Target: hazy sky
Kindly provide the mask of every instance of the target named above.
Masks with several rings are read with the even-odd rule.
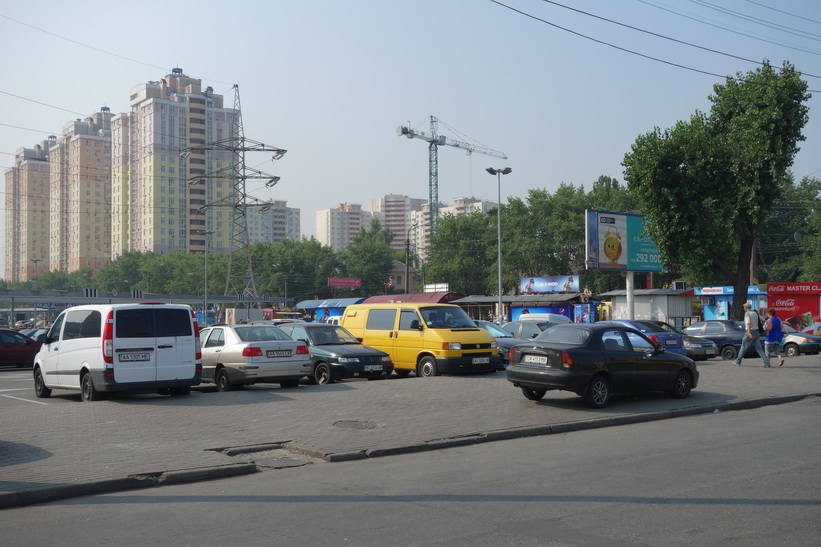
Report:
[[[127,111],[129,93],[135,85],[162,78],[177,66],[224,96],[227,107],[234,103],[233,83],[239,84],[245,137],[289,150],[275,165],[267,154],[248,154],[247,165],[283,177],[273,190],[249,181],[248,192],[262,199],[283,199],[302,210],[302,234],[314,235],[315,211],[347,203],[361,203],[393,193],[428,199],[428,144],[395,135],[398,124],[427,132],[431,114],[441,119],[440,134],[507,153],[508,161],[447,147],[439,149],[439,197],[445,204],[465,195],[496,201],[496,180],[484,168],[510,166],[514,171],[503,178],[502,196],[526,197],[529,188],[555,190],[562,181],[587,188],[602,174],[623,180],[621,161],[638,135],[688,119],[696,110],[708,110],[712,86],[728,75],[753,70],[765,58],[777,67],[786,59],[803,72],[814,97],[809,101],[810,121],[793,168],[796,177],[821,176],[821,124],[817,110],[821,87],[821,5],[815,0],[517,0],[363,0],[119,2],[79,0],[4,3],[0,9],[0,169],[11,168],[15,151],[61,132],[65,122],[108,106],[114,114]]]

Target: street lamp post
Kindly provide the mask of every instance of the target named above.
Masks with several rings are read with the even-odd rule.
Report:
[[[497,175],[498,200],[497,211],[497,250],[498,254],[497,258],[498,272],[498,320],[501,325],[502,321],[503,310],[503,302],[502,297],[503,293],[502,272],[502,254],[501,221],[501,175],[506,175],[513,171],[509,166],[501,169],[487,168],[486,171],[492,175]]]
[[[216,233],[212,230],[198,230],[197,232],[205,236],[204,268],[204,297],[203,320],[204,326],[208,327],[208,266],[209,244],[209,235]]]
[[[30,260],[34,263],[34,281],[35,289],[37,286],[37,278],[38,270],[37,272],[38,264],[43,260],[38,258],[34,258]]]

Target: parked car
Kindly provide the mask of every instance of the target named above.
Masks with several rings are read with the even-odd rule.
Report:
[[[505,370],[509,363],[509,354],[512,347],[518,344],[524,343],[529,341],[522,338],[515,337],[509,332],[495,323],[489,321],[475,320],[476,325],[487,331],[496,339],[500,361],[499,365],[497,370]]]
[[[673,332],[681,335],[682,337],[687,356],[694,360],[705,360],[718,355],[718,348],[714,341],[705,338],[699,337],[684,333],[683,331],[663,321],[650,321],[669,332]]]
[[[22,367],[32,367],[36,355],[39,351],[41,347],[41,343],[12,329],[6,328],[0,328],[0,365],[8,365]]]
[[[633,328],[644,334],[655,343],[665,348],[665,350],[683,355],[687,354],[682,335],[674,331],[671,332],[657,324],[657,322],[646,320],[608,320],[600,323],[619,324]]]
[[[503,324],[502,328],[515,337],[527,340],[533,339],[546,329],[557,324],[544,321],[529,321],[518,320],[516,321],[508,322]]]
[[[708,320],[695,323],[683,329],[684,333],[690,335],[711,340],[716,344],[720,356],[726,360],[734,360],[740,350],[743,337],[746,335],[746,328],[744,322],[740,321],[724,320]],[[747,351],[744,357],[751,357],[757,355],[754,345],[751,345]]]
[[[390,357],[387,353],[364,345],[345,329],[337,325],[317,323],[290,323],[281,325],[280,329],[294,339],[303,341],[308,344],[311,361],[311,374],[307,377],[310,383],[325,384],[338,380],[349,378],[365,378],[369,380],[384,379],[391,375],[394,367]]]
[[[796,356],[802,354],[818,354],[821,349],[821,336],[812,335],[801,332],[787,325],[786,326],[787,333],[782,341],[784,354],[788,356]]]
[[[219,391],[227,391],[242,386],[263,382],[277,382],[284,388],[297,386],[300,379],[311,375],[311,361],[307,344],[290,338],[285,332],[272,325],[245,325],[210,326],[201,332],[203,369],[201,380],[205,383],[214,383]]]
[[[19,332],[22,334],[42,343],[45,339],[45,335],[47,334],[51,327],[38,327],[36,328],[21,329]]]
[[[638,331],[617,323],[557,325],[542,333],[534,340],[514,347],[511,362],[506,371],[506,379],[520,389],[527,399],[536,401],[542,399],[548,390],[563,390],[577,393],[592,409],[607,406],[611,393],[664,391],[676,398],[685,398],[698,383],[699,375],[695,362],[685,356],[667,351]]]

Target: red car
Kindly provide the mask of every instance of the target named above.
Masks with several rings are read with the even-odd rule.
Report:
[[[10,365],[22,367],[32,367],[35,356],[38,352],[42,344],[12,329],[2,328],[0,331],[0,365]]]

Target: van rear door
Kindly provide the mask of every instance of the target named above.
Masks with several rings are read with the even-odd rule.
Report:
[[[156,351],[157,380],[191,379],[196,375],[196,343],[190,308],[172,308],[157,306],[154,311],[156,330]]]
[[[157,365],[156,328],[154,316],[154,307],[140,305],[132,308],[115,309],[114,318],[114,331],[113,350],[114,380],[118,383],[148,382],[157,380]]]

